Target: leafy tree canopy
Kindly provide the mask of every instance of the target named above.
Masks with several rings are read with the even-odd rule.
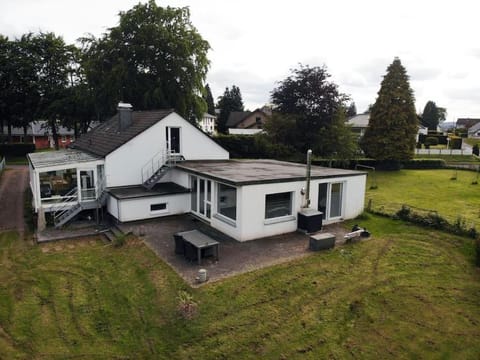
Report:
[[[337,85],[329,80],[330,76],[325,66],[321,67],[312,67],[300,65],[299,69],[293,69],[291,75],[279,83],[278,87],[274,89],[271,96],[274,107],[274,111],[286,117],[282,121],[282,129],[288,124],[292,125],[292,118],[295,122],[295,125],[283,142],[287,142],[303,153],[311,148],[317,156],[343,156],[348,157],[354,154],[344,150],[354,148],[354,140],[350,131],[345,124],[346,118],[345,105],[348,100],[348,96],[339,92]],[[273,117],[268,127],[274,128],[277,117]],[[280,141],[279,135],[275,134],[276,141]]]
[[[400,59],[395,58],[392,64],[387,68],[387,72],[381,84],[377,99],[371,109],[370,115],[369,126],[362,140],[362,148],[368,156],[383,161],[398,161],[411,159],[413,157],[415,145],[415,137],[418,130],[418,120],[415,111],[414,98],[406,70],[401,63]]]
[[[191,119],[195,116],[199,119],[207,109],[206,104],[202,96],[204,89],[204,82],[209,65],[207,54],[210,47],[191,23],[189,9],[156,6],[155,0],[151,0],[144,4],[140,3],[126,12],[121,11],[119,25],[111,29],[99,39],[93,37],[82,39],[85,52],[84,63],[88,83],[96,90],[95,96],[99,104],[97,110],[102,118],[112,114],[119,100],[132,103],[136,109],[149,109],[173,107],[184,117]]]

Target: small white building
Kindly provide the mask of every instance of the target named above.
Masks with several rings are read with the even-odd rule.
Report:
[[[127,104],[119,104],[119,114],[78,139],[69,149],[52,152],[29,154],[30,178],[34,207],[40,216],[48,212],[58,228],[85,210],[104,208],[112,216],[121,222],[140,220],[171,215],[189,213],[208,223],[213,227],[240,241],[291,232],[297,229],[298,214],[305,202],[305,165],[271,160],[229,160],[228,152],[193,125],[171,110],[133,112]],[[311,173],[310,208],[321,211],[326,224],[356,217],[363,211],[366,177],[364,172],[318,167],[313,166]]]

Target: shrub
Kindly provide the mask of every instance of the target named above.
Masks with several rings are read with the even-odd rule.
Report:
[[[190,320],[194,318],[197,313],[198,309],[198,304],[193,300],[193,296],[187,292],[182,290],[178,294],[178,298],[177,296],[178,302],[177,309],[182,317],[188,320]]]
[[[480,151],[479,146],[480,145],[476,144],[472,147],[472,151],[474,155],[478,156],[480,155]]]
[[[126,242],[126,235],[124,234],[120,235],[116,235],[113,240],[112,243],[114,247],[118,248],[123,246]]]
[[[462,147],[462,138],[457,136],[452,136],[448,137],[450,138],[449,148],[452,149],[461,149]]]
[[[436,137],[432,137],[430,136],[425,139],[425,145],[428,146],[434,146],[439,144],[439,139]]]
[[[232,158],[272,158],[286,160],[295,160],[297,161],[306,156],[300,154],[291,146],[283,144],[273,143],[266,134],[248,135],[225,135],[221,134],[215,137],[216,141],[229,152]]]

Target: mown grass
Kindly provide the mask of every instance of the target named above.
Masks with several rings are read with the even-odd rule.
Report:
[[[369,174],[367,182],[366,204],[372,201],[372,208],[393,214],[401,208],[402,204],[428,210],[435,210],[443,217],[453,223],[459,217],[465,218],[467,227],[473,225],[480,231],[480,184],[475,185],[471,183],[477,180],[477,172],[448,169],[450,170],[406,170],[386,172],[376,171],[375,175]],[[378,187],[377,189],[371,189],[375,182]],[[451,179],[456,177],[456,181]]]
[[[452,163],[475,164],[480,164],[480,159],[472,155],[448,155],[430,154],[432,155],[426,154],[417,154],[416,156],[415,154],[415,159],[441,159],[445,161],[450,164]]]
[[[0,234],[0,257],[2,265],[0,276],[0,352],[5,358],[78,359],[113,358],[205,359],[222,358],[228,359],[363,358],[450,358],[477,359],[480,355],[480,273],[473,265],[473,245],[471,240],[431,231],[388,219],[367,216],[358,221],[375,235],[370,240],[318,253],[299,260],[234,277],[196,289],[189,289],[169,268],[137,240],[129,240],[125,246],[117,249],[97,241],[68,241],[38,246],[29,245],[12,233]],[[199,306],[198,315],[192,320],[185,320],[176,313],[177,295],[180,289],[187,289]]]
[[[480,146],[480,139],[476,138],[464,138],[463,141],[472,146],[476,144],[479,144]]]

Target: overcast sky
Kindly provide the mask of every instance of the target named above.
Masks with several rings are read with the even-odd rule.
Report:
[[[407,70],[415,94],[417,111],[422,111],[428,100],[436,101],[437,106],[447,107],[448,121],[461,117],[480,117],[480,48],[478,18],[480,3],[466,0],[446,1],[415,0],[393,1],[361,0],[309,1],[305,0],[287,1],[244,0],[240,1],[190,0],[157,0],[157,5],[190,6],[191,20],[200,33],[211,45],[209,56],[211,65],[207,80],[210,85],[215,99],[222,94],[225,88],[234,84],[240,87],[245,105],[251,110],[268,102],[272,89],[300,63],[312,66],[326,65],[340,91],[349,94],[361,112],[374,102],[387,67],[397,55]],[[61,36],[69,43],[88,33],[98,36],[118,23],[118,12],[130,9],[139,0],[0,0],[0,33],[13,38],[29,31],[52,31]]]

